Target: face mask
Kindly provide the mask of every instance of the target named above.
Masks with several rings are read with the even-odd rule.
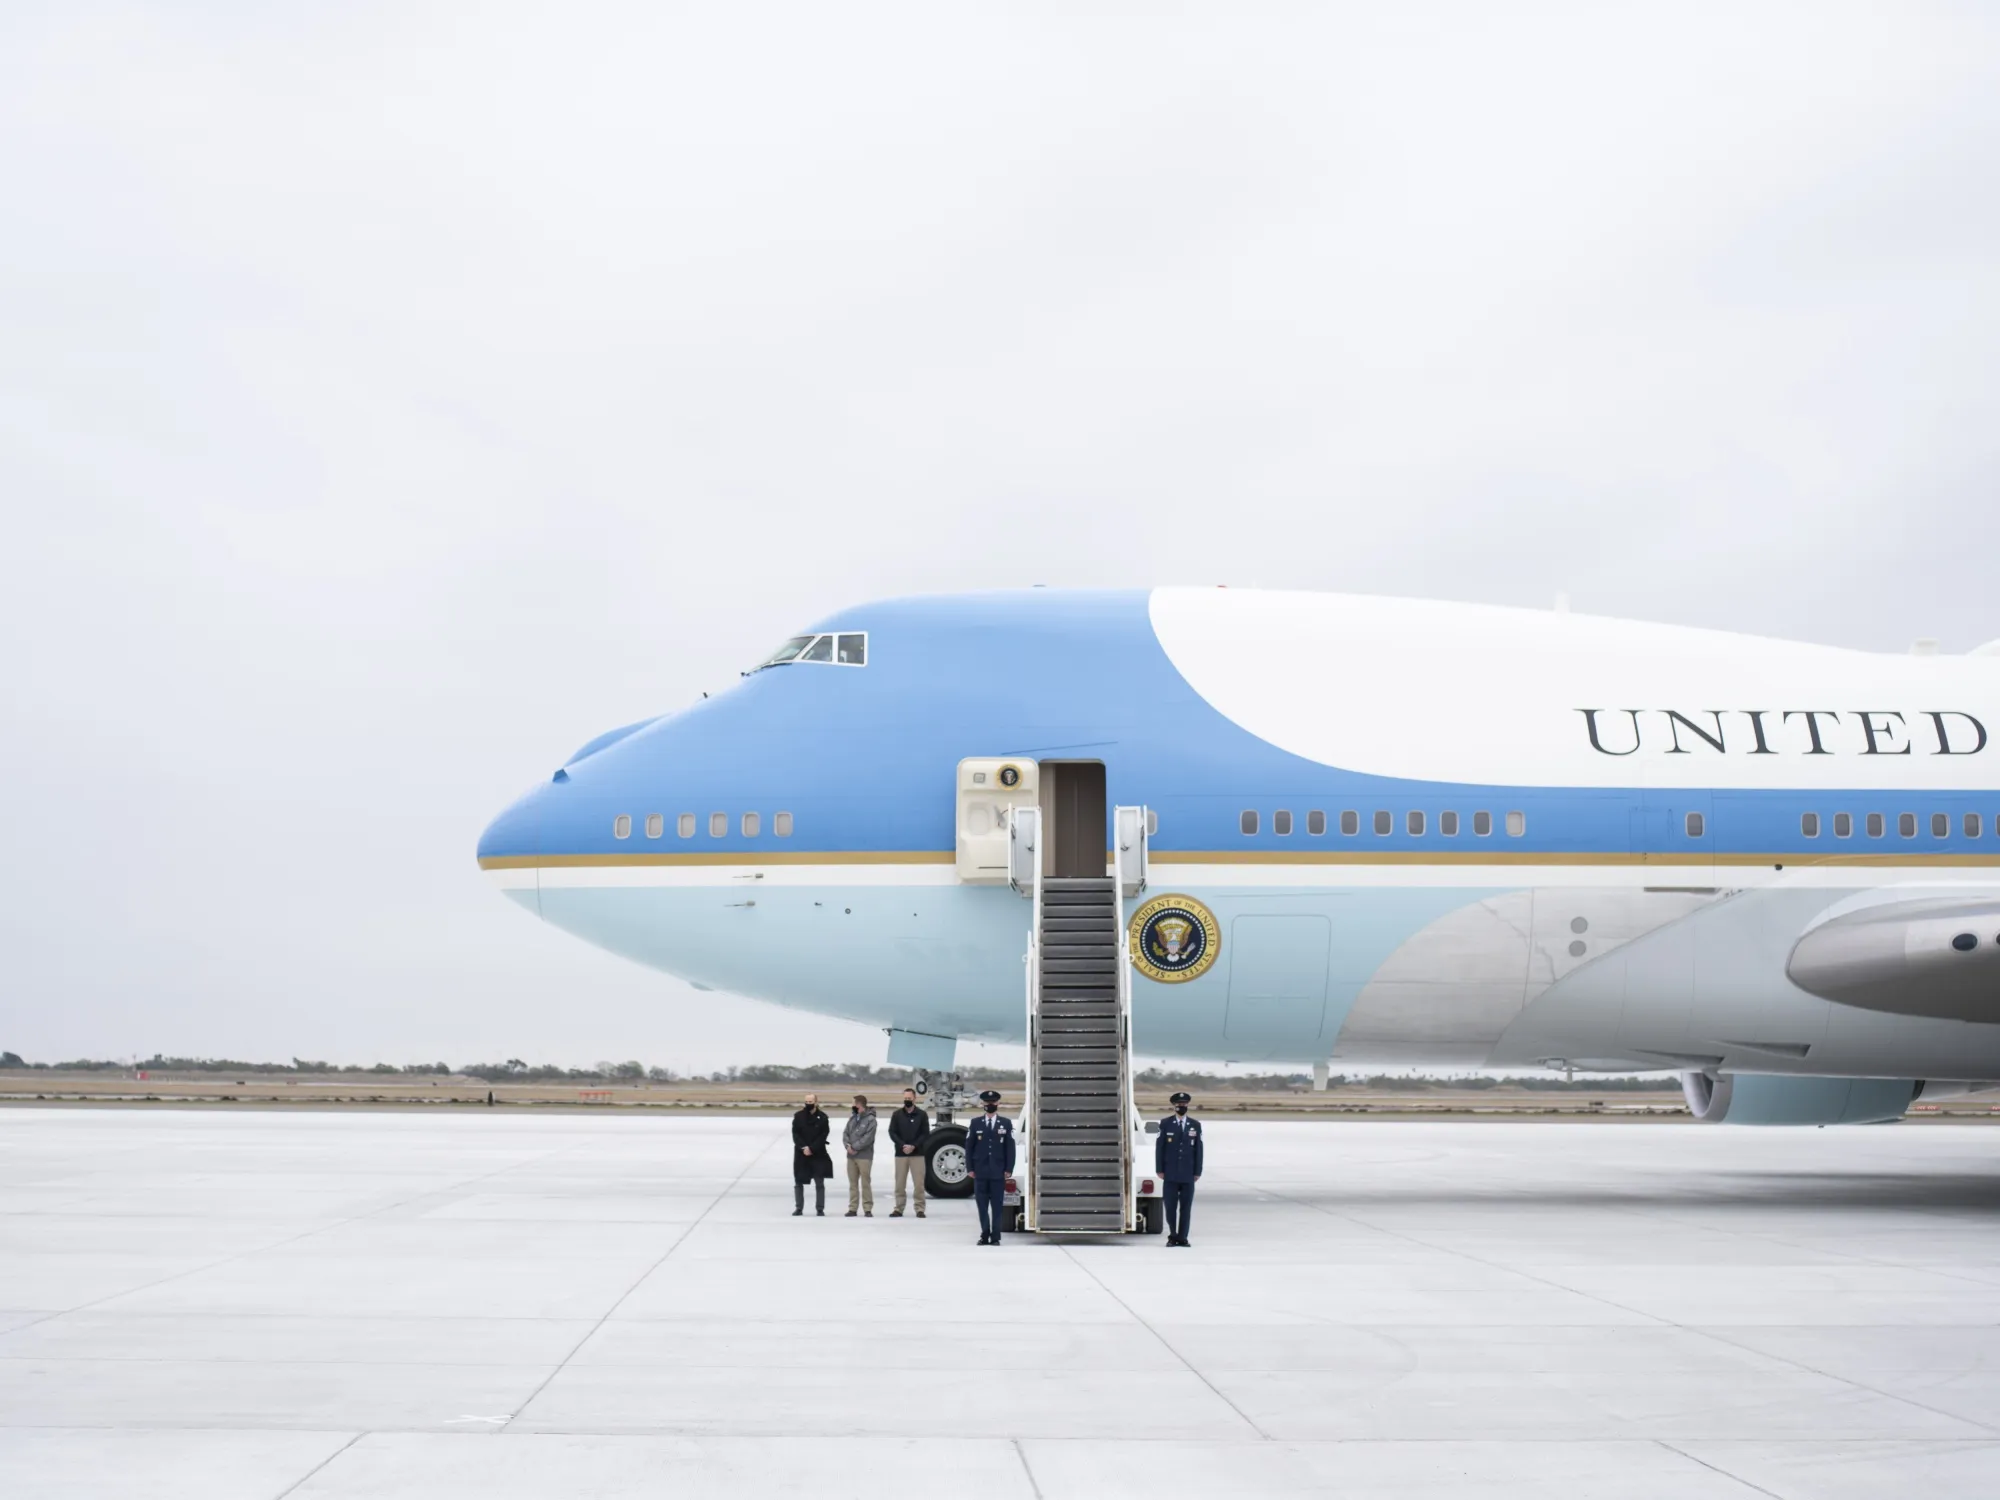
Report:
[[[1176,1105],[1175,1110],[1178,1115],[1185,1116],[1188,1109],[1188,1105]]]

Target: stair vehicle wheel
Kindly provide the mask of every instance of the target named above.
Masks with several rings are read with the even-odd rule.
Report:
[[[926,1138],[923,1147],[926,1195],[943,1199],[967,1199],[973,1195],[973,1184],[965,1149],[966,1130],[963,1126],[949,1125],[935,1128]]]
[[[1165,1224],[1164,1201],[1159,1198],[1144,1198],[1139,1201],[1142,1232],[1148,1235],[1158,1235],[1163,1233]]]
[[[1003,1233],[1021,1233],[1022,1208],[1016,1206],[1003,1209],[1001,1219],[1001,1225]]]

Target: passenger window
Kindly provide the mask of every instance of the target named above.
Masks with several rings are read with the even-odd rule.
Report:
[[[746,838],[757,837],[761,830],[761,815],[755,811],[744,813],[741,818],[741,833]]]
[[[1323,810],[1314,810],[1308,812],[1307,831],[1310,836],[1324,836],[1327,825],[1326,815]]]
[[[1879,838],[1883,836],[1885,825],[1884,816],[1880,813],[1868,813],[1866,817],[1865,824],[1867,836],[1871,838]]]
[[[1691,838],[1699,838],[1703,836],[1704,830],[1704,815],[1697,811],[1690,811],[1685,815],[1684,824],[1687,836]]]
[[[621,814],[616,816],[614,820],[614,837],[618,839],[625,839],[630,836],[632,825],[632,819],[630,815]]]
[[[1809,838],[1817,838],[1820,834],[1820,822],[1819,815],[1815,812],[1807,812],[1802,814],[1800,823],[1802,836]]]
[[[1149,838],[1157,834],[1159,823],[1157,811],[1148,808],[1146,812],[1146,830]]]
[[[839,664],[861,666],[866,664],[866,635],[861,633],[843,633],[837,637],[836,659]]]
[[[693,813],[681,813],[677,821],[677,831],[680,838],[686,839],[694,836],[696,828],[696,819]]]
[[[1274,812],[1273,821],[1273,833],[1280,836],[1289,836],[1292,831],[1292,813],[1288,810],[1279,810]]]
[[[1963,831],[1965,837],[1975,839],[1981,836],[1982,824],[1980,815],[1976,813],[1965,813],[1963,817]]]
[[[788,811],[779,811],[774,815],[773,826],[774,835],[778,837],[791,837],[793,832],[793,814]]]
[[[1441,835],[1448,837],[1456,837],[1459,832],[1459,814],[1454,811],[1443,811],[1440,816],[1439,830]]]
[[[710,837],[721,838],[727,835],[728,819],[726,812],[715,812],[710,815],[709,826]]]
[[[1931,835],[1936,838],[1949,838],[1949,815],[1942,813],[1933,813],[1931,820]]]
[[[1253,810],[1246,810],[1241,813],[1240,820],[1240,828],[1242,833],[1247,836],[1253,836],[1258,833],[1259,817],[1257,812]]]
[[[1377,810],[1373,817],[1373,831],[1378,836],[1386,836],[1391,833],[1393,825],[1392,814],[1386,810]]]
[[[1473,817],[1473,831],[1475,836],[1482,837],[1490,836],[1492,829],[1492,821],[1490,812],[1484,811],[1476,811]]]
[[[827,663],[832,660],[833,636],[822,635],[816,638],[813,642],[797,659],[801,662]]]
[[[1899,815],[1898,822],[1898,828],[1900,836],[1906,838],[1911,838],[1915,836],[1917,831],[1917,820],[1915,814],[1907,812]]]
[[[648,839],[659,839],[664,833],[664,816],[658,813],[647,816],[645,827],[645,834]]]
[[[1507,835],[1511,837],[1522,837],[1525,832],[1525,816],[1523,812],[1517,811],[1508,811],[1505,820]]]
[[[1340,830],[1343,835],[1353,836],[1358,834],[1359,826],[1358,813],[1352,810],[1346,810],[1340,814]]]
[[[1426,828],[1426,814],[1422,811],[1413,809],[1408,812],[1406,820],[1406,828],[1409,835],[1414,836],[1423,836]]]
[[[1853,823],[1851,815],[1845,812],[1834,814],[1833,829],[1835,837],[1844,839],[1852,836]]]

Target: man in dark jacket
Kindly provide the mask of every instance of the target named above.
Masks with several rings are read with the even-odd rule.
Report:
[[[922,1150],[930,1128],[928,1114],[917,1106],[914,1090],[906,1088],[901,1108],[891,1115],[888,1132],[895,1161],[895,1199],[890,1217],[903,1217],[906,1201],[906,1187],[914,1183],[915,1217],[925,1217],[925,1159]]]
[[[1203,1171],[1203,1142],[1200,1122],[1187,1118],[1191,1098],[1187,1092],[1176,1092],[1169,1099],[1175,1111],[1162,1121],[1156,1139],[1155,1168],[1163,1183],[1168,1246],[1189,1247],[1188,1235],[1195,1184]]]
[[[974,1189],[981,1229],[979,1245],[1000,1245],[1005,1202],[1005,1180],[1015,1167],[1015,1144],[1012,1120],[998,1114],[999,1091],[988,1089],[979,1095],[986,1112],[968,1127],[965,1148],[968,1164],[974,1180]]]
[[[795,1217],[803,1214],[804,1186],[809,1180],[815,1187],[816,1212],[823,1217],[825,1210],[826,1183],[832,1169],[829,1154],[830,1122],[824,1112],[819,1109],[816,1094],[809,1093],[802,1108],[792,1117]]]

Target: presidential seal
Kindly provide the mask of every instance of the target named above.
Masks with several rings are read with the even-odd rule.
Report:
[[[1214,914],[1200,902],[1188,896],[1169,894],[1150,899],[1135,911],[1130,921],[1129,940],[1134,966],[1149,978],[1162,983],[1184,982],[1199,977],[1213,965],[1220,953],[1220,929]]]

